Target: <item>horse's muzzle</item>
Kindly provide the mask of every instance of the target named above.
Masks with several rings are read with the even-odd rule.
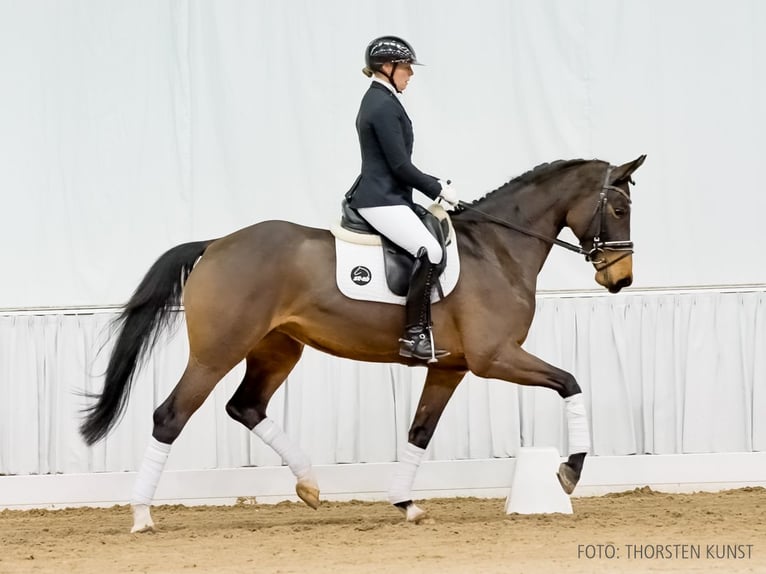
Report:
[[[596,270],[595,278],[596,282],[604,287],[611,293],[617,293],[622,289],[631,285],[633,280],[632,269],[632,254],[619,251],[605,251],[601,260],[593,263]]]

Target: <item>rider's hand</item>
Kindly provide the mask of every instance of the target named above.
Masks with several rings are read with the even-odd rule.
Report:
[[[448,203],[454,206],[458,204],[458,199],[456,190],[451,186],[451,181],[447,180],[446,182],[442,182],[442,188],[439,197]]]

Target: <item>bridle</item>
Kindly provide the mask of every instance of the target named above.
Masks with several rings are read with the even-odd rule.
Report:
[[[552,238],[524,228],[477,209],[473,205],[459,200],[458,205],[465,209],[476,212],[489,220],[508,228],[551,244],[559,246],[576,253],[583,255],[587,261],[592,263],[598,271],[605,269],[633,253],[633,244],[632,240],[614,241],[607,241],[602,238],[606,226],[607,208],[609,202],[608,191],[615,191],[621,194],[630,204],[631,200],[627,192],[619,187],[609,183],[612,172],[615,166],[609,165],[600,192],[598,202],[594,211],[589,227],[593,226],[593,221],[597,219],[597,226],[592,238],[592,245],[590,250],[585,250],[581,245],[576,245],[556,238]],[[620,251],[624,252],[621,256],[607,263],[603,256],[605,251]]]
[[[598,226],[592,240],[592,249],[585,254],[586,260],[594,264],[598,270],[604,269],[622,259],[633,253],[633,242],[630,240],[618,241],[604,241],[601,236],[605,229],[606,225],[606,221],[608,200],[608,191],[612,190],[621,194],[630,205],[631,200],[626,191],[619,187],[609,184],[610,179],[614,166],[610,165],[607,170],[603,184],[600,193],[597,207],[591,220],[598,218]],[[608,263],[603,257],[604,250],[615,251],[621,251],[626,253]],[[597,259],[599,253],[603,255]],[[597,266],[603,264],[600,268]]]

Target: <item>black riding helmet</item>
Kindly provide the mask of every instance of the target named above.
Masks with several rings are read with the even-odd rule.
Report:
[[[369,78],[373,72],[382,72],[381,67],[386,63],[392,63],[393,67],[391,73],[387,75],[388,80],[397,92],[399,92],[393,80],[393,74],[398,63],[408,63],[412,65],[421,65],[417,60],[415,52],[411,45],[406,41],[401,38],[394,36],[383,36],[373,40],[367,47],[365,53],[365,60],[366,66],[363,71]]]

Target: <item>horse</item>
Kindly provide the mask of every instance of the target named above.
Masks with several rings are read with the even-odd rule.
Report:
[[[415,365],[419,362],[399,356],[398,337],[405,319],[403,306],[347,299],[336,286],[334,238],[329,231],[285,221],[270,220],[257,223],[221,238],[180,244],[170,249],[156,260],[116,319],[116,341],[110,355],[102,392],[91,395],[94,402],[86,407],[79,431],[89,446],[107,435],[126,409],[134,374],[183,303],[189,346],[188,361],[179,382],[153,414],[153,433],[137,475],[132,500],[133,532],[154,529],[150,506],[171,446],[189,419],[227,372],[244,360],[247,368],[242,381],[226,405],[227,414],[272,446],[296,477],[296,494],[313,509],[319,505],[319,487],[309,458],[266,413],[269,401],[299,360],[305,344],[335,356],[362,361]],[[564,400],[568,427],[568,459],[559,466],[558,477],[564,491],[571,494],[578,482],[591,441],[582,392],[573,375],[534,356],[522,348],[534,316],[537,276],[554,244],[582,254],[594,268],[596,282],[614,294],[632,283],[632,243],[630,239],[631,177],[647,156],[616,166],[602,160],[563,160],[542,164],[472,202],[462,202],[450,213],[460,259],[460,276],[453,291],[433,306],[432,318],[437,345],[451,354],[427,366],[427,374],[405,448],[396,466],[388,497],[409,522],[420,522],[427,513],[412,501],[411,489],[418,468],[445,406],[468,370],[479,377],[553,389]],[[556,238],[565,226],[571,229],[580,246]]]

